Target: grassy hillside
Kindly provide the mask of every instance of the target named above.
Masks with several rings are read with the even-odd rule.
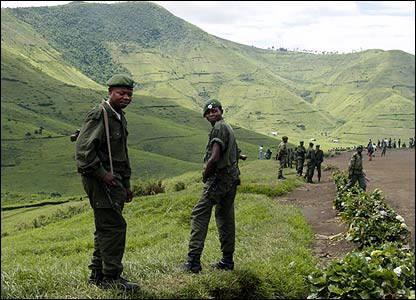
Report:
[[[259,183],[257,173],[270,178],[274,177],[276,163],[272,161],[261,161],[242,165],[242,184],[236,199],[236,214],[237,232],[235,260],[237,269],[232,272],[215,271],[208,264],[219,258],[220,253],[215,221],[211,221],[202,259],[203,273],[197,276],[182,272],[179,268],[186,258],[190,227],[190,212],[200,195],[202,187],[198,171],[171,180],[167,183],[186,182],[186,189],[182,191],[137,198],[125,207],[125,217],[128,223],[127,243],[126,252],[123,260],[127,277],[140,283],[143,289],[135,295],[121,294],[113,290],[100,290],[87,284],[88,264],[92,250],[93,216],[85,200],[74,199],[70,202],[60,205],[2,211],[2,297],[11,298],[167,298],[304,298],[309,291],[304,277],[315,270],[315,262],[309,251],[312,233],[299,210],[291,206],[281,205],[276,201],[262,194],[264,189],[258,189],[257,194],[244,192],[247,186],[255,186]],[[273,181],[268,187],[278,192],[292,189],[300,183],[291,172],[286,182]]]
[[[234,43],[210,35],[174,16],[158,5],[145,2],[135,2],[110,5],[79,3],[50,8],[15,9],[11,12],[43,34],[56,48],[63,52],[66,59],[92,78],[98,79],[98,74],[106,74],[107,70],[101,70],[97,61],[102,60],[129,71],[140,84],[140,89],[144,94],[169,99],[182,106],[198,111],[206,98],[219,98],[231,113],[230,121],[236,125],[268,135],[275,131],[280,135],[290,135],[294,141],[325,136],[321,143],[330,146],[333,138],[341,139],[345,143],[365,142],[370,135],[379,132],[385,132],[406,139],[414,134],[414,126],[407,125],[414,120],[414,114],[399,122],[378,122],[380,113],[376,107],[382,102],[386,115],[395,110],[392,105],[387,105],[385,100],[394,95],[401,96],[400,105],[414,112],[414,56],[400,51],[386,51],[377,50],[341,55],[330,54],[320,55],[282,51],[263,50]],[[375,119],[370,129],[359,124],[363,117]],[[86,52],[95,57],[86,59]],[[86,68],[84,61],[90,62]],[[71,31],[66,30],[71,25]]]
[[[81,190],[73,159],[74,145],[68,142],[68,135],[81,126],[83,118],[88,110],[106,96],[105,86],[100,85],[114,72],[123,70],[131,73],[139,84],[135,91],[135,100],[126,111],[129,124],[129,143],[135,178],[160,177],[164,178],[200,168],[209,126],[200,114],[202,103],[209,98],[219,98],[224,104],[226,120],[234,126],[240,148],[252,158],[256,158],[258,145],[275,150],[282,135],[289,135],[289,142],[296,144],[314,137],[324,150],[330,147],[366,142],[368,138],[395,137],[407,141],[414,133],[414,56],[400,51],[383,51],[377,50],[341,55],[316,55],[283,51],[268,51],[231,42],[210,35],[174,16],[159,6],[148,2],[136,2],[113,4],[91,4],[75,2],[68,5],[53,7],[2,9],[1,99],[2,187],[11,192],[56,192],[67,194]],[[334,138],[342,140],[340,144],[331,143]]]

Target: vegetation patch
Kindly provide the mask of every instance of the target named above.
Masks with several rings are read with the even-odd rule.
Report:
[[[311,285],[311,294],[308,299],[415,299],[415,259],[414,252],[410,249],[400,244],[387,243],[380,246],[367,247],[360,251],[354,251],[345,256],[342,260],[334,262],[324,271],[318,271],[307,277]]]
[[[308,276],[308,281],[311,285],[311,293],[307,299],[415,299],[415,258],[414,251],[406,243],[409,239],[409,231],[402,217],[398,215],[389,207],[385,203],[380,190],[376,189],[370,194],[364,192],[357,187],[344,191],[345,186],[348,180],[345,172],[337,171],[332,174],[337,188],[337,195],[334,201],[335,208],[339,210],[342,218],[350,224],[347,239],[357,242],[361,248],[346,255],[342,260],[333,262],[324,270],[319,270]]]

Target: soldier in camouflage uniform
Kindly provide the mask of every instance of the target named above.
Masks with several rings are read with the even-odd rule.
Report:
[[[189,249],[187,262],[183,266],[185,270],[195,273],[199,273],[202,269],[200,259],[203,249],[213,206],[215,206],[215,216],[219,234],[219,239],[221,244],[222,258],[219,262],[215,263],[214,267],[225,270],[234,270],[234,265],[233,256],[235,248],[235,232],[234,201],[236,194],[237,186],[240,184],[238,162],[239,158],[245,160],[246,156],[240,154],[233,130],[222,118],[223,111],[221,103],[217,100],[210,100],[205,105],[203,111],[203,116],[211,123],[212,127],[209,137],[204,160],[204,165],[203,178],[204,186],[203,193],[198,203],[194,206],[191,216],[191,232],[189,244]]]
[[[288,158],[288,152],[287,143],[288,139],[287,135],[282,137],[282,141],[279,145],[277,151],[277,158],[279,161],[278,179],[279,179],[283,180],[287,178],[283,176],[283,170],[285,166],[286,162]]]
[[[321,176],[321,165],[324,159],[324,154],[322,150],[320,149],[320,145],[316,145],[315,156],[315,161],[317,172],[318,178],[318,182],[320,182]]]
[[[360,188],[362,188],[365,192],[366,188],[366,181],[365,174],[363,168],[362,156],[363,146],[361,145],[359,146],[358,146],[356,150],[357,152],[352,155],[349,165],[348,170],[349,176],[348,178],[349,180],[347,184],[344,188],[344,190],[347,190],[353,186],[354,186],[357,181],[358,181]]]
[[[297,172],[297,176],[302,176],[306,150],[304,146],[304,141],[300,141],[300,145],[296,148],[296,156]]]
[[[292,148],[288,148],[288,153],[287,158],[288,162],[287,165],[289,168],[293,168],[292,157],[293,159],[293,150]]]
[[[116,74],[108,82],[108,99],[90,111],[87,115],[76,142],[76,156],[78,171],[81,175],[84,189],[88,196],[94,212],[95,231],[94,236],[94,251],[89,269],[92,270],[89,282],[103,288],[115,287],[127,290],[134,290],[138,288],[137,284],[129,282],[120,276],[123,270],[122,259],[125,250],[126,230],[127,225],[122,215],[124,203],[131,201],[133,197],[130,187],[130,181],[131,171],[127,148],[127,123],[122,110],[128,106],[132,100],[134,80],[123,74]],[[107,138],[104,122],[104,115],[103,108],[107,111],[111,154],[113,165],[113,173],[110,172],[110,162]]]
[[[312,179],[313,177],[315,165],[315,152],[313,148],[313,144],[314,145],[311,141],[309,144],[309,148],[307,149],[305,157],[306,159],[307,171],[305,175],[305,178],[308,183],[313,183]]]

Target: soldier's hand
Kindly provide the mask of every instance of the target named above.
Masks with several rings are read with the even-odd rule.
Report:
[[[117,184],[115,178],[111,172],[107,172],[105,176],[104,176],[102,180],[103,180],[106,185],[111,186],[116,186]]]
[[[131,202],[133,199],[133,194],[131,190],[130,189],[126,189],[127,195],[126,203],[127,202]]]

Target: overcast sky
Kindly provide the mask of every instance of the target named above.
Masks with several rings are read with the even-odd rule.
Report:
[[[415,1],[331,1],[327,2],[311,1],[306,2],[262,1],[166,1],[152,1],[162,6],[175,15],[197,26],[206,32],[225,39],[244,44],[261,48],[282,47],[290,49],[347,52],[371,49],[381,49],[386,50],[399,49],[415,55]],[[39,6],[65,4],[71,1],[1,1],[1,7]],[[95,1],[109,3],[118,1]]]

